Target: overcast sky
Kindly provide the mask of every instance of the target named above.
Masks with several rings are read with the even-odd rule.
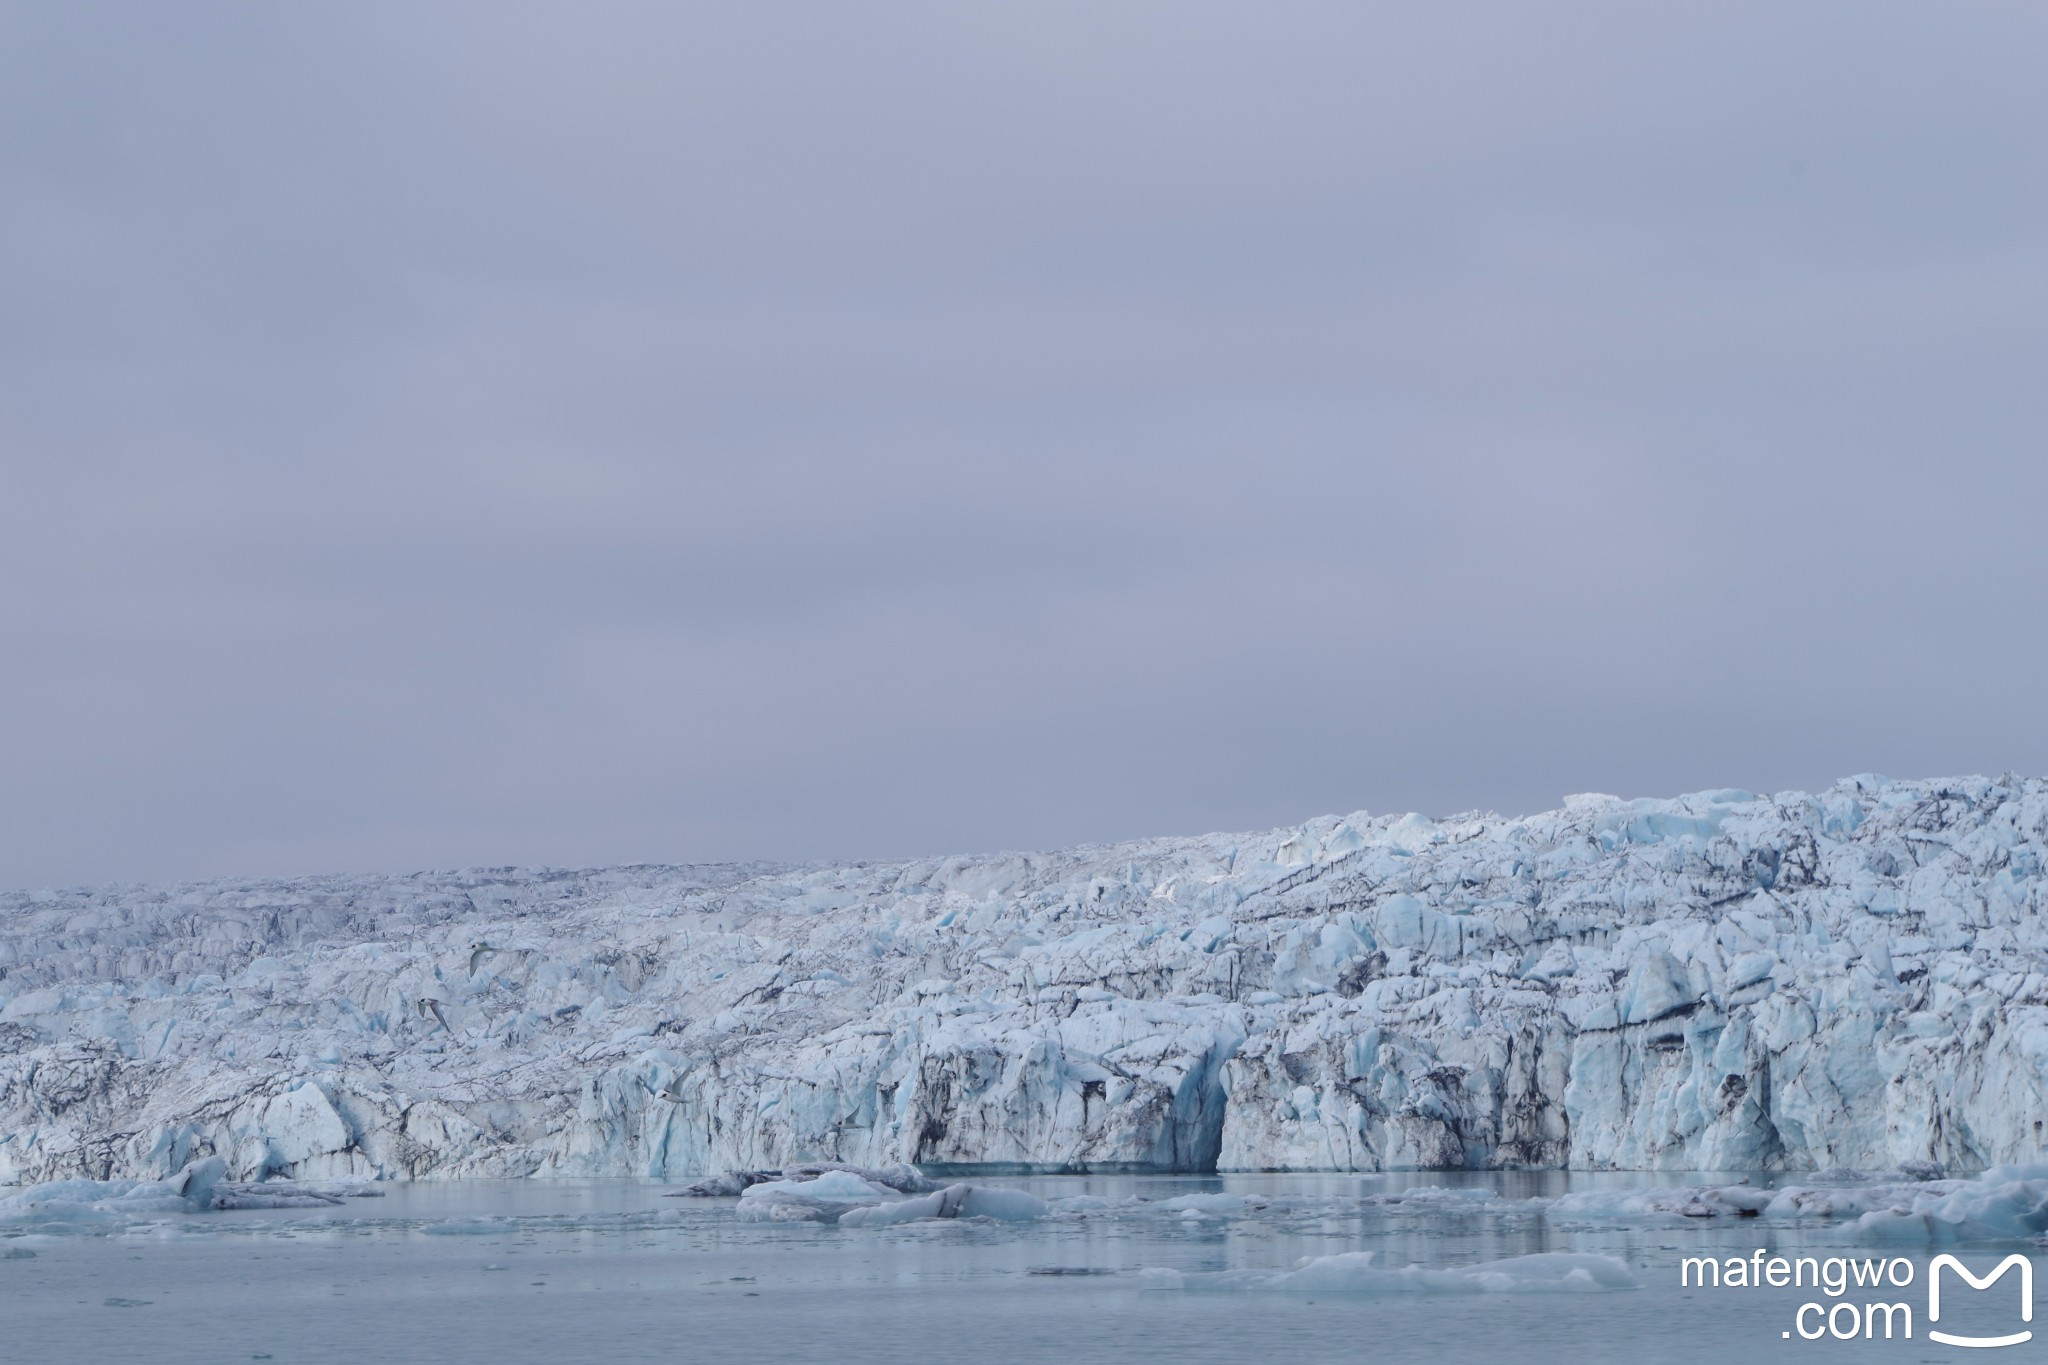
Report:
[[[0,886],[474,864],[890,857],[1271,826],[1333,811],[1543,810],[1567,792],[1814,788],[1851,773],[2048,772],[2048,141],[2048,8],[2029,3],[1087,3],[67,4],[0,2]]]

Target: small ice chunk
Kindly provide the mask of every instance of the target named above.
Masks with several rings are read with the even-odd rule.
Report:
[[[1461,1267],[1382,1269],[1375,1264],[1375,1252],[1363,1251],[1303,1259],[1293,1272],[1239,1271],[1196,1273],[1148,1268],[1141,1272],[1141,1288],[1158,1291],[1190,1290],[1261,1291],[1327,1294],[1445,1294],[1560,1292],[1607,1292],[1637,1288],[1640,1284],[1622,1261],[1610,1256],[1586,1253],[1539,1253]]]
[[[767,1171],[733,1171],[699,1180],[674,1193],[663,1196],[667,1198],[702,1197],[732,1197],[740,1195],[748,1188],[778,1179],[778,1173]]]
[[[809,1162],[787,1166],[782,1173],[785,1179],[806,1180],[821,1177],[832,1172],[848,1172],[874,1185],[879,1185],[907,1194],[929,1193],[939,1187],[910,1164],[898,1162],[887,1166],[873,1168],[838,1162]]]
[[[857,1227],[884,1226],[923,1220],[981,1217],[1004,1221],[1028,1221],[1044,1216],[1050,1207],[1044,1201],[1019,1190],[956,1184],[925,1195],[849,1210],[837,1220],[842,1226]]]

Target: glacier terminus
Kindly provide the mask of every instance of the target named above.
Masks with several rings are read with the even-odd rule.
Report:
[[[2048,782],[2010,777],[1901,782],[1863,776],[1813,795],[1711,791],[1660,801],[1582,795],[1536,817],[1336,816],[1269,833],[1158,839],[1053,852],[825,866],[711,865],[572,871],[507,869],[17,893],[0,896],[0,1183],[163,1178],[210,1157],[228,1181],[593,1175],[686,1178],[810,1161],[1071,1171],[1370,1171],[1404,1169],[1795,1170],[1937,1166],[1959,1171],[2041,1159],[2048,1074]]]

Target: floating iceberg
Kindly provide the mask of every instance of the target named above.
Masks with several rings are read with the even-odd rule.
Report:
[[[68,1179],[0,1191],[0,1225],[44,1224],[125,1226],[165,1215],[235,1210],[312,1208],[338,1206],[347,1198],[378,1197],[378,1192],[357,1187],[316,1188],[288,1182],[254,1184],[222,1180],[227,1164],[218,1156],[195,1161],[173,1176],[162,1180],[121,1179],[111,1180]]]
[[[857,1169],[834,1167],[792,1178],[749,1185],[741,1194],[737,1212],[741,1221],[834,1223],[846,1227],[875,1227],[933,1219],[986,1218],[1008,1221],[1024,1221],[1039,1218],[1049,1210],[1046,1202],[1022,1191],[961,1184],[936,1187],[910,1171],[911,1179],[876,1181]],[[903,1186],[914,1184],[929,1192],[906,1195]]]
[[[1925,1162],[1962,1172],[2048,1159],[2048,783],[2006,777],[1900,783],[1865,776],[1814,795],[1711,791],[1664,801],[1582,796],[1536,817],[1328,816],[1291,829],[1019,854],[830,866],[637,867],[585,872],[514,869],[0,894],[0,1185],[74,1178],[160,1180],[211,1156],[239,1183],[498,1176],[768,1174],[798,1163],[984,1165],[1030,1170],[1372,1170],[1515,1168],[1814,1171]]]
[[[1020,1190],[962,1184],[954,1184],[920,1197],[911,1197],[892,1203],[881,1203],[849,1212],[840,1218],[841,1226],[872,1227],[932,1219],[987,1218],[1002,1221],[1030,1221],[1044,1216],[1049,1211],[1047,1202]]]
[[[808,1222],[834,1223],[853,1210],[901,1200],[906,1197],[895,1189],[863,1179],[849,1170],[833,1170],[812,1178],[779,1180],[750,1185],[741,1195],[737,1214],[742,1221]]]
[[[2048,1232],[2048,1164],[1994,1168],[1971,1180],[1942,1180],[1815,1189],[1795,1186],[1781,1191],[1766,1211],[1771,1217],[1854,1219],[1857,1232],[1865,1238],[1897,1242],[1946,1244],[1964,1241],[2038,1239]]]
[[[120,1179],[112,1180],[71,1179],[47,1182],[0,1195],[0,1225],[49,1223],[68,1224],[98,1222],[126,1223],[146,1216],[201,1211],[216,1208],[226,1162],[215,1156],[192,1163],[172,1177],[159,1180]]]
[[[1551,1200],[1536,1201],[1550,1218],[1563,1222],[1663,1219],[1757,1218],[1766,1212],[1779,1195],[1773,1190],[1740,1184],[1736,1185],[1672,1187],[1641,1189],[1579,1191]]]

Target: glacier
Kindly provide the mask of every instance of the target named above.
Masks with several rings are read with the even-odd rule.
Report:
[[[0,894],[0,1183],[172,1180],[201,1161],[225,1183],[547,1176],[688,1178],[817,1163],[1058,1171],[1346,1171],[1545,1168],[1687,1171],[1978,1170],[2047,1160],[2048,940],[2042,925],[2048,782],[2009,776],[1903,782],[1866,775],[1809,795],[1710,791],[1661,801],[1582,795],[1538,816],[1334,815],[1270,833],[1157,839],[1052,852],[834,865],[641,866],[588,871],[493,869]]]

